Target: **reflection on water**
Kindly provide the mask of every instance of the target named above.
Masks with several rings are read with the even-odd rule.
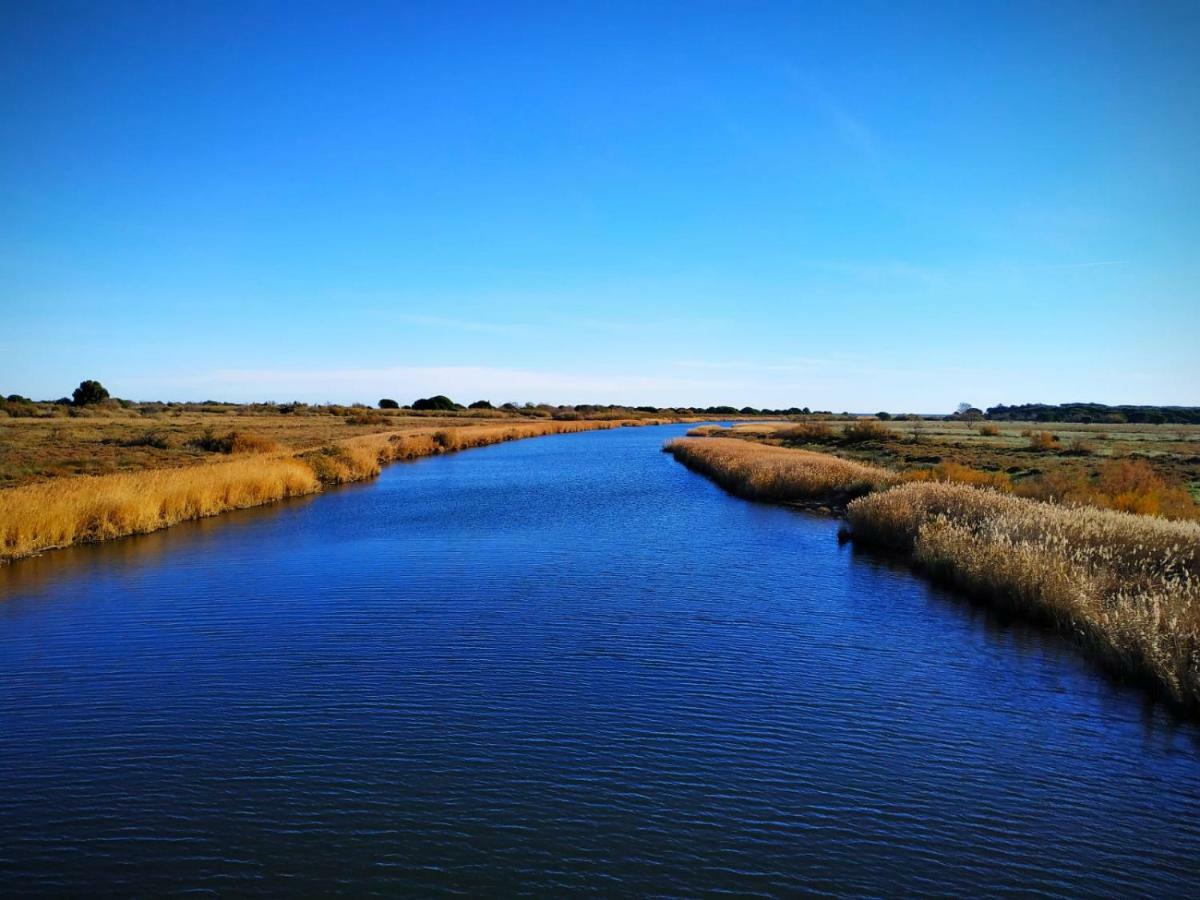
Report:
[[[902,567],[837,544],[835,522],[735,500],[658,451],[668,426],[537,439],[392,467],[376,482],[123,541],[59,552],[0,570],[0,878],[12,895],[200,891],[231,893],[694,893],[896,892],[1195,893],[1200,886],[1200,728],[1173,720],[1140,693],[1101,676],[1065,642],[928,587]]]

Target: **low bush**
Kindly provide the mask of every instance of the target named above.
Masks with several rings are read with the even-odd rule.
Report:
[[[1200,508],[1184,485],[1172,482],[1156,471],[1147,461],[1122,459],[1106,462],[1093,474],[1079,471],[1055,470],[1021,482],[1016,491],[1020,496],[1045,501],[1053,501],[1072,506],[1088,506],[1171,519],[1200,520]]]
[[[980,435],[985,436],[994,437],[1000,435],[1000,430],[998,426],[990,424],[985,424],[980,426],[978,430]]]
[[[788,443],[803,444],[807,443],[824,444],[834,443],[837,439],[837,435],[829,425],[823,422],[811,422],[800,424],[790,428],[780,430],[775,436]]]
[[[345,424],[358,426],[365,425],[384,425],[388,424],[392,421],[387,415],[377,412],[363,412],[345,416]]]
[[[846,443],[861,443],[893,440],[897,435],[890,428],[875,420],[863,419],[846,426],[842,430],[841,440]]]
[[[1036,451],[1048,451],[1056,449],[1059,441],[1058,437],[1049,431],[1031,431],[1028,433],[1029,441],[1029,449]]]
[[[983,487],[989,487],[1004,492],[1011,492],[1013,488],[1010,476],[1003,472],[989,472],[952,462],[940,462],[932,467],[907,471],[902,475],[903,481],[918,481],[950,482]]]
[[[207,427],[202,434],[191,441],[191,445],[207,452],[230,454],[239,453],[268,453],[280,449],[277,443],[267,438],[247,432],[231,431],[224,435],[216,435],[211,427]]]

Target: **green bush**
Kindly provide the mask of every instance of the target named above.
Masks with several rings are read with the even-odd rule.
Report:
[[[80,407],[101,402],[109,398],[110,394],[99,381],[92,380],[83,380],[73,393],[72,403]]]
[[[443,395],[436,395],[431,397],[418,399],[412,405],[412,409],[417,410],[453,411],[461,407],[449,398]]]

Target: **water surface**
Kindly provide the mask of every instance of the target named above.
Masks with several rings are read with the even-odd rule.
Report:
[[[834,521],[734,499],[657,449],[679,426],[537,438],[389,468],[376,482],[106,545],[72,549],[0,570],[0,892],[18,896],[71,893],[565,893],[692,895],[709,888],[748,894],[1030,891],[1052,894],[1200,894],[1200,733],[1099,674],[1055,636],[997,620],[893,566],[838,546]]]

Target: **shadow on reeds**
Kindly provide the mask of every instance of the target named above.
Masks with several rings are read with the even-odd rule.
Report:
[[[1167,688],[1159,678],[1145,669],[1131,668],[1127,661],[1108,652],[1102,647],[1063,627],[1056,617],[1041,609],[1024,606],[1002,591],[979,592],[966,589],[945,572],[924,566],[910,553],[887,546],[854,539],[844,524],[838,531],[837,539],[857,563],[918,576],[938,588],[934,596],[939,602],[950,603],[961,609],[971,623],[982,629],[990,642],[1014,645],[1023,653],[1035,651],[1055,656],[1068,652],[1101,677],[1114,695],[1135,695],[1139,698],[1144,730],[1150,735],[1160,721],[1155,714],[1161,712],[1172,726],[1200,721],[1200,704],[1193,698],[1181,698]]]

